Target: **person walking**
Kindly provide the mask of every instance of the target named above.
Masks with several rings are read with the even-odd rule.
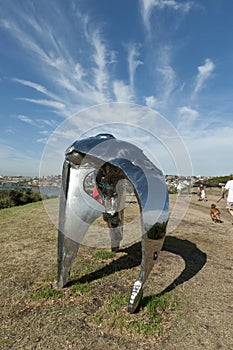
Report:
[[[197,190],[198,201],[199,201],[203,200],[201,198],[201,186],[199,186]]]
[[[204,188],[202,188],[201,193],[201,200],[205,202],[207,201],[207,198]]]
[[[228,211],[232,216],[233,218],[233,180],[228,180],[226,184],[223,191],[222,196],[223,199],[226,193],[228,192],[227,199],[227,203],[226,208]],[[232,224],[233,226],[233,221]]]
[[[181,194],[182,187],[180,182],[177,187],[177,190],[178,196]]]

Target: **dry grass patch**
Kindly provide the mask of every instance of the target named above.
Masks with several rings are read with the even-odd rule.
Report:
[[[50,288],[56,279],[57,230],[50,221],[41,202],[24,206],[1,210],[0,214],[1,220],[0,224],[1,230],[0,238],[2,246],[2,258],[0,264],[4,288],[1,292],[2,330],[2,344],[5,349],[57,348],[62,349],[73,344],[77,344],[77,333],[83,338],[85,334],[94,338],[99,334],[111,334],[112,337],[117,336],[132,337],[147,336],[156,337],[162,330],[164,320],[169,318],[174,309],[175,304],[170,302],[171,295],[166,296],[167,302],[163,297],[156,299],[144,296],[141,314],[130,315],[126,310],[131,289],[139,270],[141,252],[139,244],[135,243],[129,252],[127,248],[116,254],[106,249],[98,249],[81,246],[76,260],[74,264],[68,285],[61,291]],[[70,329],[63,325],[67,322],[70,326]],[[60,332],[63,326],[65,330]]]
[[[2,287],[0,291],[0,317],[1,324],[0,345],[1,349],[70,349],[87,350],[91,349],[104,350],[150,350],[199,349],[212,350],[233,348],[233,341],[231,333],[232,315],[231,293],[232,287],[232,251],[233,229],[230,216],[225,212],[225,203],[221,201],[219,205],[224,220],[224,224],[216,224],[211,221],[209,215],[209,205],[218,198],[217,194],[208,193],[209,203],[198,202],[196,196],[193,197],[186,215],[180,224],[165,240],[165,250],[161,252],[159,261],[146,284],[140,312],[132,315],[127,312],[128,300],[133,283],[139,273],[141,257],[140,244],[136,242],[123,248],[119,253],[115,254],[108,249],[98,249],[82,246],[74,263],[68,285],[60,292],[50,287],[56,281],[57,267],[57,229],[51,222],[41,202],[0,211],[0,237],[1,249],[0,270]],[[136,217],[135,204],[129,206],[127,220],[131,221],[130,215]],[[93,232],[103,229],[98,222]],[[175,195],[171,195],[171,205],[176,201]]]

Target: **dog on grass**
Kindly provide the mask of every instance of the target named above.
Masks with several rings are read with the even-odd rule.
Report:
[[[210,215],[212,220],[216,223],[221,223],[223,222],[220,217],[220,211],[216,206],[215,204],[211,204],[210,209]]]

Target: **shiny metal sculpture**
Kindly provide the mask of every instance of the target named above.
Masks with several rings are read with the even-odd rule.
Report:
[[[127,142],[119,140],[110,134],[100,134],[95,136],[74,142],[66,151],[62,177],[62,188],[60,200],[58,243],[58,277],[57,288],[62,288],[67,282],[73,261],[78,251],[79,245],[88,229],[95,219],[102,214],[109,227],[111,242],[111,250],[118,251],[123,236],[125,191],[124,180],[128,180],[132,185],[140,207],[141,219],[141,237],[142,257],[140,273],[133,286],[127,310],[133,314],[139,305],[142,296],[143,286],[149,275],[162,247],[166,232],[166,226],[168,221],[169,203],[167,187],[163,174],[144,154],[141,149]],[[84,181],[91,172],[95,174],[95,184],[100,198],[98,202],[85,190]]]

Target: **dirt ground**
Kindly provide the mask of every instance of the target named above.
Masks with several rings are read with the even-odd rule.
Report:
[[[175,288],[178,293],[183,296],[187,302],[186,308],[182,312],[182,316],[177,318],[175,322],[165,335],[157,349],[165,349],[169,350],[180,349],[233,349],[233,334],[232,330],[233,320],[233,257],[232,253],[233,235],[233,220],[229,213],[225,210],[226,203],[223,199],[217,205],[221,212],[221,217],[224,223],[215,223],[210,220],[209,209],[211,203],[215,203],[219,197],[215,195],[208,195],[208,202],[199,202],[194,194],[184,219],[180,224],[171,234],[168,238],[169,245],[165,244],[165,249],[161,254],[160,267],[164,276],[171,273],[170,270],[174,272],[175,266],[180,269],[181,260],[185,261],[186,265],[186,272],[181,279],[184,283],[174,282],[178,284]],[[177,252],[172,243],[172,239],[177,240],[182,240],[177,245]]]
[[[225,208],[226,202],[222,200],[218,203],[223,223],[215,223],[211,221],[209,213],[210,204],[215,203],[219,197],[207,191],[208,202],[199,202],[196,195],[181,195],[179,201],[188,208],[185,216],[176,228],[167,235],[157,264],[153,270],[145,286],[144,295],[150,298],[155,295],[173,295],[176,299],[176,306],[173,311],[163,315],[161,332],[151,336],[141,336],[136,331],[128,332],[118,325],[119,319],[128,324],[140,319],[144,322],[146,308],[140,310],[136,315],[128,316],[124,306],[115,304],[115,310],[107,312],[111,297],[115,292],[117,296],[128,294],[139,268],[140,261],[126,259],[126,254],[131,255],[136,252],[136,244],[115,255],[114,259],[98,261],[91,267],[93,260],[90,251],[84,248],[80,250],[79,261],[72,271],[70,284],[61,298],[55,300],[37,293],[48,292],[47,286],[56,275],[56,229],[49,221],[42,205],[37,204],[0,212],[1,259],[0,266],[2,284],[1,297],[2,338],[0,349],[29,349],[126,350],[177,350],[219,350],[233,350],[233,296],[232,278],[233,274],[232,254],[233,236],[233,220]],[[101,310],[106,310],[106,319],[98,323],[94,323]],[[170,195],[171,209],[177,201],[177,195]],[[179,212],[174,219],[179,221]],[[77,266],[83,264],[80,272]],[[19,219],[21,224],[16,224]]]

